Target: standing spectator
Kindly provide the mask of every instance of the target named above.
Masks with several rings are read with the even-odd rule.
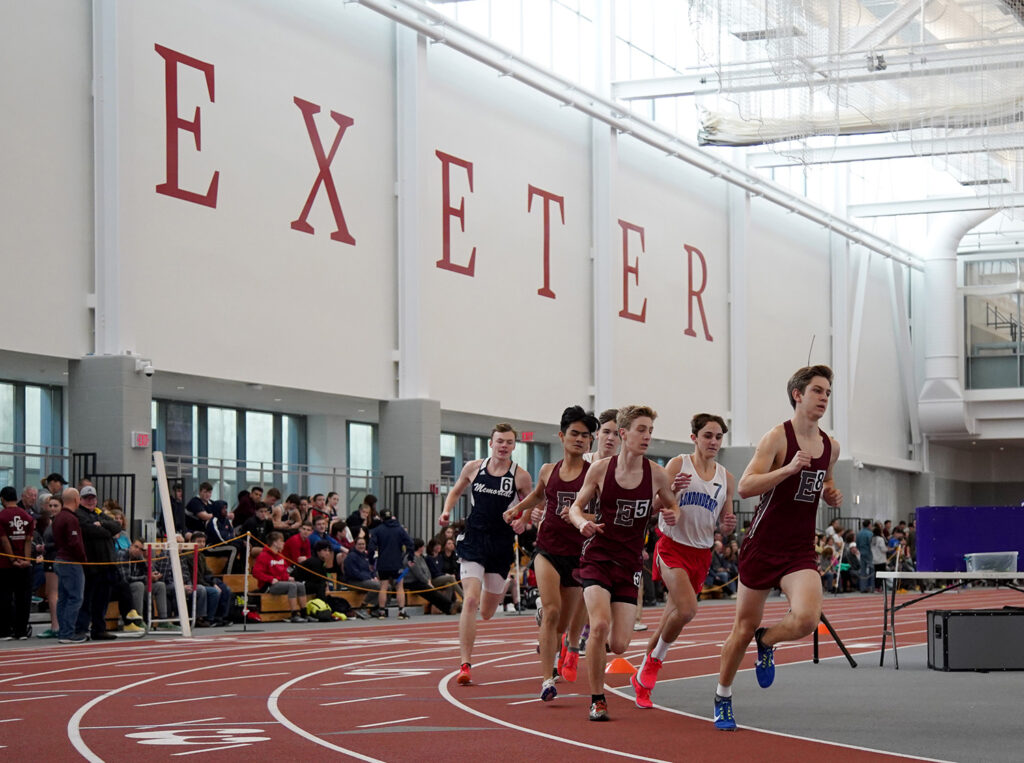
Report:
[[[184,486],[179,482],[175,482],[170,489],[170,498],[172,519],[174,526],[174,532],[182,535],[185,540],[189,540],[191,531],[186,522],[186,509],[183,499]],[[166,538],[168,533],[165,527],[163,512],[159,511],[157,519],[158,536]]]
[[[284,545],[283,535],[276,531],[271,531],[268,536],[268,544],[257,558],[252,571],[260,585],[260,592],[286,596],[291,613],[290,621],[296,623],[309,622],[300,612],[305,610],[306,598],[304,585],[291,576],[288,569],[290,563],[281,555]]]
[[[59,498],[67,482],[60,473],[53,472],[41,481],[41,485],[47,489],[50,494]]]
[[[91,628],[91,639],[96,640],[113,640],[117,637],[106,631],[106,611],[109,604],[113,570],[106,564],[95,564],[116,562],[113,537],[122,531],[120,524],[103,514],[97,507],[97,497],[95,488],[89,485],[82,488],[79,507],[76,513],[79,521],[87,559],[91,564],[86,566],[83,602],[77,621],[77,631],[82,634]]]
[[[57,638],[59,630],[57,618],[57,598],[58,582],[53,560],[55,555],[52,531],[52,522],[61,509],[60,500],[45,493],[40,495],[41,506],[39,518],[37,522],[33,540],[37,565],[33,572],[33,591],[43,587],[50,617],[50,627],[36,636],[39,638]]]
[[[189,533],[196,531],[202,531],[205,525],[212,517],[210,509],[213,487],[211,483],[205,481],[200,484],[198,495],[193,497],[185,507],[185,530]]]
[[[870,548],[872,561],[875,571],[883,571],[887,570],[888,556],[887,549],[887,545],[883,535],[882,527],[876,522],[873,528]],[[880,589],[876,580],[876,591]]]
[[[55,547],[55,556],[59,587],[57,610],[60,643],[82,643],[88,640],[88,634],[76,632],[77,621],[83,601],[84,585],[84,574],[82,565],[86,560],[86,554],[82,539],[80,524],[76,513],[80,497],[78,491],[68,487],[61,492],[62,509],[53,522],[52,530]]]
[[[39,517],[39,513],[37,509],[37,502],[39,495],[37,488],[30,486],[25,486],[22,491],[20,498],[17,505],[37,520]]]
[[[869,592],[874,590],[875,584],[875,571],[872,552],[872,538],[871,523],[869,519],[864,519],[856,536],[856,545],[859,553],[860,567],[858,578],[858,588],[860,592]]]
[[[0,557],[0,638],[24,639],[29,637],[31,630],[29,623],[32,593],[33,534],[36,522],[31,514],[18,505],[18,493],[12,486],[5,486],[0,492],[0,551],[7,555]]]
[[[371,531],[370,550],[376,557],[377,575],[381,582],[381,607],[386,606],[387,596],[392,581],[396,583],[396,595],[399,609],[398,619],[409,619],[405,609],[405,595],[403,575],[408,565],[408,558],[413,550],[413,542],[407,531],[388,510],[381,512],[381,524]]]
[[[381,583],[372,569],[369,556],[367,552],[367,544],[365,538],[358,538],[352,551],[345,557],[344,568],[346,581],[354,587],[365,591],[363,605],[364,607],[372,601],[372,597],[377,594],[378,608],[370,613],[379,617],[381,612],[386,613],[386,592],[381,592]]]

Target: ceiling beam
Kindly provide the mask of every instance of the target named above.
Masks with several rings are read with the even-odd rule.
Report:
[[[903,5],[897,8],[882,19],[859,39],[847,48],[847,50],[859,50],[875,48],[890,39],[899,32],[927,7],[930,0],[907,0]]]
[[[993,209],[1015,208],[1024,206],[1024,193],[1007,193],[1005,194],[996,194],[991,197],[970,196],[958,197],[939,197],[926,199],[859,204],[849,205],[848,216],[855,218],[896,216]]]
[[[825,148],[786,149],[779,152],[767,151],[747,154],[747,163],[749,167],[765,168],[879,160],[1024,149],[1024,132],[919,139],[829,147]]]

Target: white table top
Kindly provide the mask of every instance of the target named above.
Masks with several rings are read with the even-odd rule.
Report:
[[[944,571],[880,571],[875,573],[875,577],[881,579],[939,579],[962,580],[1005,580],[1024,579],[1024,572],[1000,572],[984,571],[966,572]]]

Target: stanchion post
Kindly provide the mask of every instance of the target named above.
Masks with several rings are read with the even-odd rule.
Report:
[[[187,638],[192,638],[191,624],[189,620],[187,604],[184,590],[183,575],[176,534],[177,529],[174,524],[170,498],[163,455],[161,451],[154,451],[152,456],[157,473],[157,483],[160,496],[165,528],[169,528],[167,534],[167,544],[173,572],[175,578],[174,583],[175,594],[183,636]]]

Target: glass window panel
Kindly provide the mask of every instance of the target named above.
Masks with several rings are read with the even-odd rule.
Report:
[[[374,466],[374,429],[373,425],[349,421],[348,428],[348,447],[347,445],[349,477],[347,504],[353,509],[359,505],[364,494],[371,491],[373,486],[372,473]]]
[[[189,456],[193,452],[194,412],[195,405],[176,403],[164,403],[166,410],[166,432],[164,433],[165,447],[166,452],[171,455]]]
[[[526,32],[523,36],[523,56],[533,62],[547,67],[551,67],[551,28],[550,3],[546,0],[523,0],[523,27]]]
[[[210,407],[207,410],[207,454],[209,458],[209,480],[214,486],[214,495],[234,506],[236,501],[238,473],[235,468],[237,455],[237,425],[236,410]]]
[[[552,49],[552,67],[555,72],[567,78],[578,81],[580,77],[579,18],[575,13],[557,4],[552,6],[552,15],[553,37],[557,42]]]
[[[1018,259],[1013,258],[966,262],[965,269],[965,285],[971,286],[1013,284],[1019,279]]]
[[[245,433],[246,451],[245,456],[248,469],[245,478],[248,483],[262,485],[273,481],[272,469],[273,465],[273,415],[268,413],[245,411]]]
[[[15,438],[14,431],[14,385],[8,384],[0,383],[0,442],[13,443]]]

